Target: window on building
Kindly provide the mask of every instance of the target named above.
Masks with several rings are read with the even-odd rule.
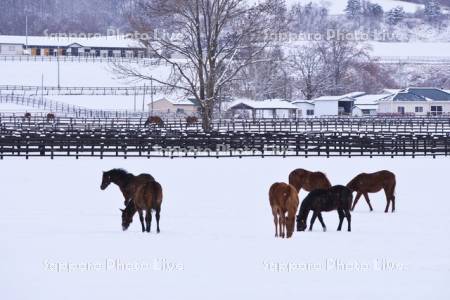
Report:
[[[424,110],[423,107],[415,107],[415,112],[418,113],[423,113]]]
[[[441,106],[431,106],[431,114],[434,116],[438,116],[443,114],[443,107]]]
[[[185,110],[181,108],[178,108],[176,112],[178,113],[176,114],[184,114],[185,112]]]
[[[15,47],[13,46],[9,46],[8,50],[10,51],[14,51],[15,49]]]
[[[398,109],[397,113],[398,112],[400,114],[405,114],[405,107],[401,106],[399,106]]]
[[[306,112],[307,116],[313,116],[314,114],[314,110],[308,109]]]

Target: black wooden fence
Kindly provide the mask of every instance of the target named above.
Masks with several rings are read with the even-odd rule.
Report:
[[[256,122],[223,120],[214,122],[213,131],[204,132],[199,123],[189,126],[182,120],[167,121],[164,127],[153,126],[144,126],[145,118],[120,119],[116,118],[71,118],[51,120],[36,117],[32,118],[2,117],[0,121],[0,158],[13,156],[30,157],[112,157],[148,157],[190,157],[197,158],[204,157],[299,156],[303,157],[320,156],[332,157],[337,156],[353,157],[358,156],[386,156],[390,157],[403,156],[415,157],[420,156],[449,156],[450,138],[450,118],[349,118],[307,119],[291,121],[262,121]]]

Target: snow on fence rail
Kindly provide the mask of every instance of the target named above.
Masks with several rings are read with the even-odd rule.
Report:
[[[27,93],[31,95],[46,95],[44,96],[53,95],[95,95],[99,96],[112,95],[123,95],[127,96],[140,95],[147,95],[165,92],[166,88],[162,86],[144,86],[122,87],[74,87],[36,86],[8,85],[0,85],[0,92],[12,93],[13,95],[19,92],[20,94]]]
[[[0,55],[0,61],[27,62],[58,62],[56,61],[65,62],[92,63],[126,63],[131,64],[154,65],[163,65],[167,63],[157,59],[147,58],[116,57],[106,57],[84,56],[41,56],[19,55]]]
[[[105,118],[134,117],[143,115],[144,113],[115,110],[96,110],[65,103],[48,99],[41,97],[36,98],[23,95],[0,94],[0,103],[9,103],[28,107],[48,113],[61,114],[65,116],[76,117],[103,117]]]
[[[205,133],[201,128],[201,124],[188,125],[184,120],[167,120],[165,126],[145,125],[146,118],[58,118],[50,120],[44,117],[28,117],[1,116],[0,121],[0,158],[12,156],[23,156],[27,158],[35,156],[48,156],[52,158],[60,156],[77,157],[147,157],[206,157],[285,156],[371,156],[413,156],[448,156],[450,143],[450,119],[442,117],[432,118],[351,118],[345,119],[331,118],[323,120],[311,119],[287,121],[242,122],[230,120],[222,120],[214,122],[214,130]]]
[[[76,131],[70,130],[58,131],[50,127],[39,131],[35,131],[27,129],[13,130],[2,128],[0,138],[0,158],[18,156],[29,158],[38,156],[43,157],[48,156],[52,158],[59,157],[103,157],[142,157],[146,158],[157,157],[218,157],[233,157],[302,156],[306,157],[315,156],[371,156],[388,156],[392,157],[401,156],[449,156],[450,136],[446,134],[422,134],[336,132],[297,133],[281,132],[268,134],[241,132],[232,132],[228,133],[214,132],[209,133],[189,132],[180,133],[160,132],[150,129],[138,131],[106,130],[94,130]]]

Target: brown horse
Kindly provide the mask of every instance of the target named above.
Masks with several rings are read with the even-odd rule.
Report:
[[[348,183],[347,186],[353,192],[357,192],[357,194],[353,204],[352,211],[363,194],[369,206],[371,212],[373,209],[368,196],[368,193],[376,193],[384,189],[386,195],[387,205],[384,213],[388,213],[390,203],[392,200],[392,212],[396,211],[395,210],[395,197],[396,179],[395,175],[395,174],[386,170],[370,174],[363,173],[357,176]]]
[[[160,220],[160,214],[163,194],[161,185],[155,181],[150,182],[147,182],[138,186],[132,197],[132,201],[128,203],[125,209],[121,209],[122,213],[122,228],[125,232],[129,227],[133,220],[134,215],[138,212],[142,228],[142,232],[151,232],[152,210],[155,210],[156,214],[155,213],[157,224],[157,233],[160,233],[160,228],[159,224]],[[145,219],[145,225],[144,222],[144,211],[146,212]]]
[[[47,122],[54,121],[56,118],[55,114],[51,113],[48,113],[46,117],[47,121]]]
[[[189,116],[186,118],[186,122],[188,126],[194,125],[198,123],[198,118],[194,116]]]
[[[271,186],[269,193],[269,198],[275,225],[275,237],[285,238],[285,230],[286,232],[287,239],[291,237],[294,231],[296,214],[298,207],[299,203],[298,194],[294,187],[288,184],[284,183],[276,183]],[[278,235],[278,225],[279,227],[280,235]]]
[[[161,117],[157,116],[152,116],[148,118],[144,125],[144,126],[155,125],[160,126],[160,127],[164,126],[164,122]]]
[[[131,200],[138,186],[139,186],[145,183],[155,181],[154,177],[148,174],[142,174],[135,176],[122,169],[113,169],[103,173],[102,181],[101,186],[101,190],[104,190],[112,183],[116,184],[119,188],[122,193],[125,200],[126,207]]]
[[[320,172],[312,172],[302,169],[297,169],[290,173],[289,178],[289,184],[295,187],[298,193],[300,192],[302,188],[306,191],[310,192],[317,189],[327,189],[331,187],[331,184],[327,177],[324,173]]]

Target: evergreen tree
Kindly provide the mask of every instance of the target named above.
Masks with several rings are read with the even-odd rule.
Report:
[[[435,24],[440,22],[443,16],[440,5],[436,0],[426,0],[425,4],[424,13],[425,18],[428,22],[433,23]]]
[[[405,17],[405,12],[403,8],[404,7],[398,6],[394,8],[387,12],[386,18],[386,22],[390,25],[396,25],[402,21]]]
[[[346,9],[345,10],[347,17],[348,18],[352,20],[359,20],[362,14],[362,8],[361,1],[359,0],[348,0]]]

